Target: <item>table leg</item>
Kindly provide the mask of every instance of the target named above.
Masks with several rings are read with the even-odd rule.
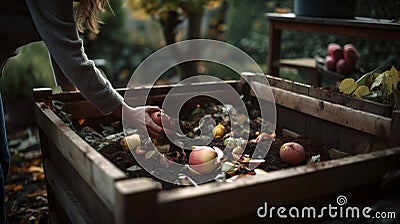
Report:
[[[280,58],[281,38],[281,30],[275,28],[275,22],[270,20],[269,21],[269,41],[268,46],[267,67],[267,74],[270,75],[279,76],[279,68],[278,66],[274,66],[274,62],[279,60]]]

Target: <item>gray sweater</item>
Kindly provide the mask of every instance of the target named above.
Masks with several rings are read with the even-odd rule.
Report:
[[[52,58],[52,65],[56,80],[58,84],[63,85],[70,82],[80,90],[83,96],[95,106],[100,111],[104,114],[111,112],[124,100],[112,87],[109,81],[103,77],[92,61],[88,59],[84,51],[82,41],[79,37],[73,15],[73,0],[24,0],[3,0],[0,4],[0,27],[1,31],[0,44],[0,61],[2,65],[10,56],[15,55],[15,51],[20,47],[28,43],[43,40]]]

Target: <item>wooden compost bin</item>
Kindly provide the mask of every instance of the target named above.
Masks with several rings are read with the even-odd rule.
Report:
[[[400,128],[399,111],[393,111],[391,118],[329,102],[309,95],[312,91],[309,86],[288,82],[275,78],[269,77],[276,102],[277,118],[277,128],[284,128],[320,141],[338,151],[354,155],[347,157],[323,162],[310,166],[301,166],[239,179],[231,183],[209,183],[194,187],[181,188],[170,190],[160,190],[160,184],[149,178],[141,178],[129,179],[125,173],[110,162],[83,140],[52,111],[44,106],[44,101],[58,100],[66,103],[65,109],[72,114],[73,118],[94,117],[102,116],[78,93],[69,93],[53,94],[47,89],[35,89],[37,117],[46,178],[48,185],[48,194],[51,219],[55,223],[220,223],[243,219],[249,222],[250,218],[263,222],[267,220],[257,219],[256,210],[266,202],[270,205],[289,205],[328,197],[343,192],[347,192],[377,183],[387,171],[400,168],[400,148],[394,147],[399,145],[399,132]],[[153,104],[162,100],[173,86],[161,86],[152,88],[148,103]],[[252,92],[244,80],[227,82],[241,94],[252,98]],[[219,91],[218,83],[202,83],[198,85],[199,96],[206,88],[208,92]],[[257,76],[253,74],[246,74],[255,84],[256,88],[267,88],[257,81]],[[128,90],[135,96],[140,97],[144,88]]]

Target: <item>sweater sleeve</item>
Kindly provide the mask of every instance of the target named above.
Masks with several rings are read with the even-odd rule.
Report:
[[[103,77],[92,61],[88,59],[84,51],[82,40],[79,37],[73,15],[73,0],[26,0],[26,2],[35,25],[42,39],[46,45],[52,58],[72,84],[73,84],[81,91],[82,95],[96,107],[101,113],[106,114],[112,111],[122,103],[123,99],[115,90],[107,79]]]

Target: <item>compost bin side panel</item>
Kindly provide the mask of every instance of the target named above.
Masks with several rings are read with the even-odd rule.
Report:
[[[44,159],[44,164],[45,162],[47,168],[45,172],[47,181],[48,181],[50,189],[49,189],[54,199],[53,208],[59,221],[63,223],[84,224],[89,224],[94,223],[80,203],[76,197],[74,193],[67,185],[60,176],[61,176],[57,171],[57,170],[49,159]]]
[[[43,130],[54,146],[71,167],[73,167],[78,175],[82,178],[99,197],[109,209],[113,209],[115,203],[114,186],[115,180],[127,178],[125,174],[107,159],[103,157],[77,134],[70,128],[55,114],[49,109],[43,108],[37,115],[39,127]],[[42,106],[38,103],[39,108]]]
[[[113,223],[114,219],[113,211],[110,210],[93,190],[90,185],[86,183],[86,182],[75,170],[63,156],[53,144],[50,144],[50,155],[49,159],[51,162],[55,171],[65,183],[68,187],[73,193],[77,199],[94,223],[102,223],[106,224]],[[62,200],[57,202],[63,204]]]
[[[117,181],[115,185],[116,191],[116,197],[115,216],[117,224],[144,223],[150,223],[154,224],[159,223],[165,223],[169,221],[163,220],[158,220],[158,193],[161,189],[161,185],[153,180],[148,178],[134,178],[125,180]]]
[[[393,147],[396,146],[400,146],[400,110],[394,110],[392,116],[392,124],[389,137],[389,146]]]
[[[241,217],[256,216],[257,209],[266,202],[271,206],[281,206],[290,205],[348,191],[354,191],[360,187],[379,182],[388,171],[399,168],[400,148],[395,148],[377,152],[323,162],[315,166],[304,166],[271,172],[263,175],[240,179],[235,182],[226,184],[212,183],[203,185],[198,188],[186,188],[173,190],[169,192],[161,192],[159,196],[159,208],[160,220],[174,220],[175,224],[186,223],[189,219],[192,224],[219,223],[228,220],[236,220]],[[227,208],[229,212],[221,212],[221,208]],[[188,212],[188,207],[192,211],[197,212]]]

